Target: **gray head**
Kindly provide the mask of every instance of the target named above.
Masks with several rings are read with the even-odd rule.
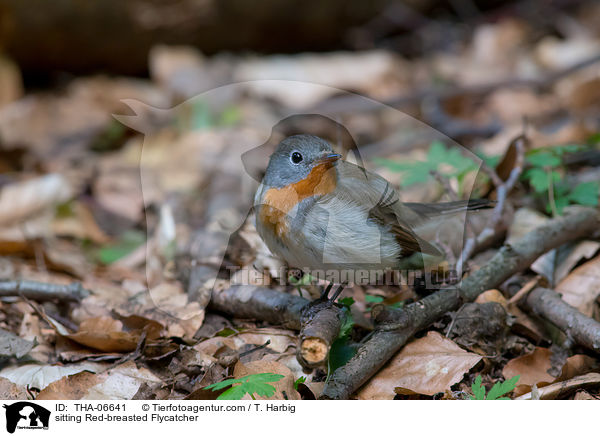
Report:
[[[302,134],[288,137],[281,142],[271,156],[263,181],[265,185],[278,188],[297,182],[306,178],[313,168],[321,164],[326,163],[332,165],[342,156],[335,153],[328,142],[316,136]]]

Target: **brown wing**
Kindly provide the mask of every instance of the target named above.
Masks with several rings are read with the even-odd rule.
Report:
[[[389,226],[402,250],[402,257],[415,253],[422,253],[434,256],[441,256],[442,254],[438,249],[428,242],[419,237],[411,230],[409,225],[398,217],[394,210],[395,202],[388,204],[380,202],[369,211],[369,218],[383,226]]]

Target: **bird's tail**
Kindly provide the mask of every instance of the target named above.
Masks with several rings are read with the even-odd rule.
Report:
[[[404,205],[410,208],[419,214],[428,217],[447,214],[451,214],[466,211],[472,211],[493,208],[496,202],[491,200],[483,199],[472,199],[468,200],[464,200],[439,203],[404,203]]]

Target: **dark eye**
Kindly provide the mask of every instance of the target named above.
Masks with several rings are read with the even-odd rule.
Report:
[[[291,154],[291,159],[292,163],[297,165],[298,164],[303,160],[303,157],[299,152],[295,151]]]

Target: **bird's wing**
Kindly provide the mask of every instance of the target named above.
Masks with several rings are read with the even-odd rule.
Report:
[[[366,204],[368,209],[368,218],[381,226],[389,228],[394,235],[397,242],[402,249],[402,256],[414,253],[423,253],[435,256],[443,255],[438,249],[428,242],[416,235],[411,228],[409,221],[414,221],[419,218],[417,213],[403,206],[395,189],[383,178],[373,173],[365,171],[356,165],[343,161],[337,164],[338,176],[336,195],[348,196],[360,204]]]

